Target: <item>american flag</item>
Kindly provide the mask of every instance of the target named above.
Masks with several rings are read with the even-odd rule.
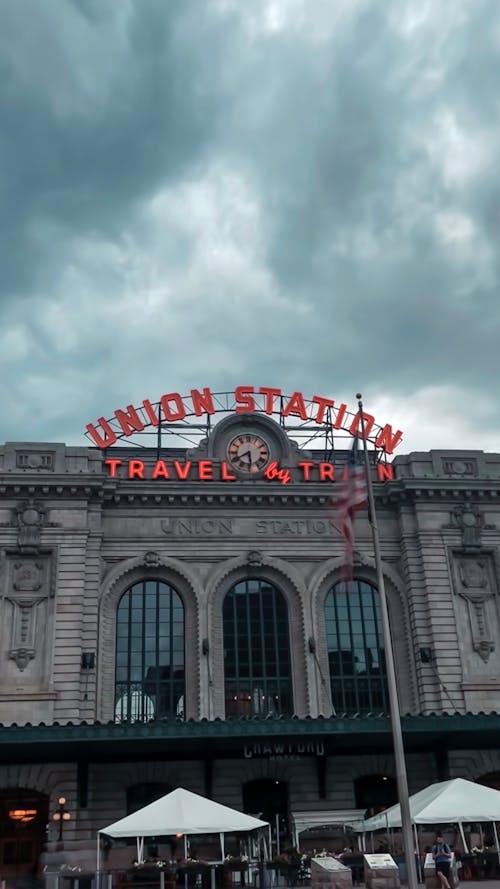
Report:
[[[335,484],[334,493],[330,501],[331,507],[330,523],[342,536],[345,542],[344,559],[345,568],[344,575],[345,582],[351,582],[353,578],[354,521],[355,512],[367,504],[367,486],[365,468],[359,457],[359,439],[355,437],[349,458],[340,481]]]

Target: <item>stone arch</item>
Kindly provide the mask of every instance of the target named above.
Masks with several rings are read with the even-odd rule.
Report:
[[[143,556],[125,560],[113,568],[106,577],[102,586],[99,613],[97,708],[97,717],[105,721],[114,719],[115,656],[116,650],[116,613],[118,604],[125,591],[135,583],[150,579],[166,582],[174,587],[183,602],[185,619],[185,641],[190,640],[185,650],[186,719],[197,717],[199,712],[200,679],[199,674],[199,603],[201,583],[191,568],[174,558],[147,551]]]
[[[390,565],[384,564],[383,569],[390,619],[401,712],[418,712],[418,694],[410,628],[410,619],[403,580]],[[341,581],[345,565],[343,559],[328,559],[314,573],[310,582],[310,598],[312,610],[312,619],[321,673],[325,677],[328,691],[327,696],[323,685],[324,706],[329,715],[332,710],[329,683],[329,672],[324,611],[326,597],[332,586]],[[377,573],[374,561],[356,551],[354,561],[354,576],[356,580],[365,581],[377,588]]]
[[[258,551],[250,551],[247,555],[229,559],[217,567],[208,581],[208,613],[211,650],[218,654],[212,661],[213,673],[212,680],[213,702],[213,711],[215,716],[225,717],[224,700],[223,640],[222,607],[225,596],[234,585],[242,580],[259,579],[272,583],[284,595],[288,608],[288,616],[294,711],[299,716],[305,716],[307,711],[308,693],[307,668],[305,649],[305,632],[303,606],[304,585],[299,575],[293,567],[281,559],[268,556]]]
[[[458,752],[449,754],[450,768],[450,777],[460,777],[468,780],[475,781],[495,773],[500,773],[500,751],[494,750],[481,750],[477,751],[464,753]]]

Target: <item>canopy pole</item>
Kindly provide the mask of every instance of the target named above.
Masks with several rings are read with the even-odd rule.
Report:
[[[140,841],[139,837],[136,837],[137,855],[137,863],[139,864],[141,863],[140,858]]]
[[[479,824],[480,844],[482,851],[484,848],[484,839],[482,827],[482,825],[479,821]]]
[[[415,844],[415,849],[417,865],[417,870],[418,878],[419,882],[423,882],[422,873],[422,869],[420,855],[418,835],[418,830],[415,822],[413,825],[414,830]]]
[[[462,822],[459,822],[459,828],[461,836],[465,854],[469,854],[469,850],[466,842],[465,835]]]
[[[498,836],[497,830],[496,823],[497,822],[493,821],[493,828],[496,847],[498,858],[500,864],[500,850]]]
[[[184,857],[185,861],[187,861],[188,855],[188,841],[187,834],[184,833]]]
[[[220,836],[220,842],[221,850],[222,862],[224,862],[225,858],[225,850],[224,835],[221,831]]]

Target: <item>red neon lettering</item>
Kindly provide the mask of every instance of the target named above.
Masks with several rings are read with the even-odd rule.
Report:
[[[300,417],[302,420],[307,421],[308,418],[303,396],[299,391],[295,391],[290,398],[287,404],[282,411],[282,415],[286,417],[292,414]]]
[[[304,481],[310,481],[310,474],[311,468],[315,466],[314,462],[302,461],[297,464],[298,468],[302,470]]]
[[[314,419],[317,423],[323,422],[325,412],[327,408],[333,408],[334,404],[335,404],[334,400],[329,399],[318,396],[312,396],[314,397],[310,400],[314,403],[319,405],[317,413]]]
[[[333,428],[337,429],[341,428],[344,417],[347,411],[347,406],[344,402],[339,406],[335,420],[332,425]]]
[[[201,460],[198,464],[198,478],[201,480],[213,480],[213,466],[211,460]]]
[[[254,386],[238,386],[235,390],[235,400],[237,404],[235,411],[237,413],[253,412],[256,406],[254,396],[253,398]]]
[[[149,399],[143,399],[143,406],[146,413],[150,422],[154,426],[159,426],[159,417],[154,409],[152,404]]]
[[[174,460],[173,465],[179,479],[184,480],[188,478],[192,465],[192,461],[187,461],[183,464],[178,462],[180,461]]]
[[[193,406],[193,410],[196,416],[200,416],[204,414],[213,415],[215,412],[215,408],[210,388],[205,387],[202,394],[198,389],[191,389],[191,397]]]
[[[236,476],[230,474],[229,469],[227,462],[223,461],[221,465],[221,479],[224,481],[232,481],[236,480]]]
[[[184,419],[186,415],[186,410],[182,398],[179,393],[169,393],[161,397],[161,408],[165,419],[171,422],[173,422]],[[171,410],[170,406],[170,402],[174,403],[176,410]]]
[[[259,387],[259,393],[265,396],[265,413],[271,415],[274,411],[274,397],[280,397],[282,393],[281,389],[277,389],[268,387]]]
[[[125,436],[128,436],[137,431],[139,432],[143,430],[144,426],[134,406],[129,404],[125,410],[119,409],[115,411],[115,416]]]
[[[144,472],[145,466],[144,461],[137,459],[130,459],[128,465],[128,478],[130,479],[135,478],[144,479]]]
[[[273,461],[267,468],[264,473],[264,477],[271,481],[278,480],[281,484],[285,485],[289,483],[291,479],[291,474],[290,470],[280,468],[277,461]]]
[[[106,419],[102,417],[97,420],[105,436],[104,438],[102,437],[93,424],[87,424],[86,428],[97,447],[102,448],[110,447],[115,444],[117,440],[117,436]]]
[[[334,467],[332,464],[325,462],[319,462],[319,475],[320,481],[334,481]]]
[[[361,412],[358,411],[353,420],[348,430],[350,434],[359,438],[363,438],[361,419]],[[363,416],[365,437],[368,438],[375,421],[373,416],[363,412]]]
[[[387,423],[379,433],[375,441],[375,446],[384,449],[387,454],[392,454],[395,448],[402,438],[402,432],[400,431],[392,432],[392,426]]]
[[[117,478],[117,468],[122,464],[122,460],[118,459],[109,459],[104,461],[104,465],[109,466],[109,478]]]
[[[378,463],[377,468],[378,481],[394,480],[394,470],[392,464],[388,464]]]
[[[162,478],[166,478],[166,479],[170,478],[167,466],[164,460],[158,460],[155,464],[152,474],[152,479]]]

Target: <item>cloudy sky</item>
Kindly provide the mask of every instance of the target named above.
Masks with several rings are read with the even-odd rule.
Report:
[[[363,390],[366,409],[405,432],[399,452],[436,447],[500,448],[499,372],[500,92],[500,1],[492,0],[109,0],[0,0],[0,149],[2,186],[0,208],[0,440],[51,440],[84,443],[84,424],[125,405],[196,386],[228,391],[239,384],[269,385],[352,401],[356,390]]]

